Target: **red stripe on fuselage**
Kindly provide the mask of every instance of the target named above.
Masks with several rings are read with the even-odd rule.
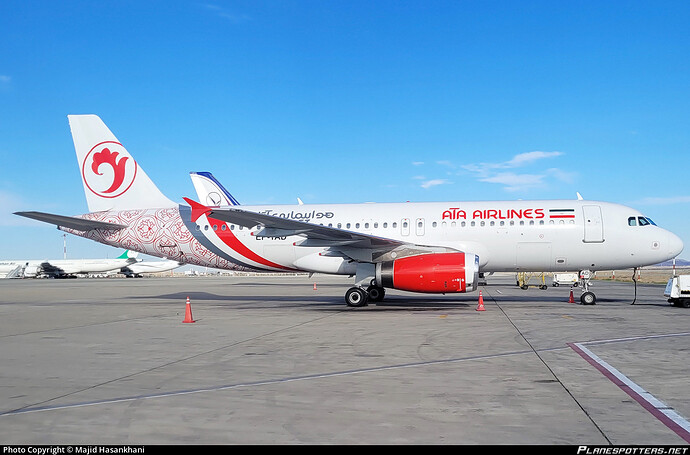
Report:
[[[284,270],[295,271],[295,269],[278,264],[263,258],[250,249],[237,239],[237,238],[228,228],[224,231],[222,230],[214,231],[220,240],[229,247],[239,254],[250,260],[265,266],[282,269]],[[225,221],[218,220],[213,218],[207,217],[209,224],[217,223],[218,227],[225,225]]]

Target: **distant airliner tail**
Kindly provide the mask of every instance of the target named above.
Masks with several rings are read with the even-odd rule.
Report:
[[[178,205],[164,196],[126,149],[118,140],[99,117],[95,115],[69,115],[68,117],[88,206],[90,212],[151,208],[166,208]]]
[[[200,202],[208,206],[220,206],[241,205],[223,186],[210,172],[190,172],[190,177],[197,193]]]

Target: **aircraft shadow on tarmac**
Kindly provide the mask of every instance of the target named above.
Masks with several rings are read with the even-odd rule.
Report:
[[[316,310],[343,311],[384,311],[407,310],[427,311],[475,308],[478,304],[478,295],[466,295],[462,296],[396,295],[387,296],[385,302],[371,303],[365,307],[357,308],[347,307],[340,296],[308,295],[245,295],[217,294],[201,291],[193,291],[186,293],[181,292],[166,294],[133,297],[142,300],[166,300],[184,302],[188,296],[192,303],[211,304],[222,306],[224,304],[230,305],[234,308],[247,309],[274,308],[300,308]],[[524,304],[537,305],[541,307],[554,307],[566,305],[576,307],[583,307],[578,303],[568,303],[568,296],[538,295],[509,295],[501,294],[496,303],[491,296],[484,296],[484,304],[490,306],[498,303],[499,305]],[[594,307],[610,304],[632,305],[633,295],[628,298],[600,298]],[[658,302],[636,302],[635,306],[670,306],[662,300]]]

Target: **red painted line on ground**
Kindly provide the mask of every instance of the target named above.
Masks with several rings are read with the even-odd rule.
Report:
[[[649,394],[615,369],[609,365],[578,343],[568,343],[569,348],[570,347],[612,382],[634,399],[649,412],[688,443],[690,443],[690,430],[680,423],[688,424],[688,422],[673,411],[663,411],[661,406],[667,409],[671,409],[669,407]],[[658,402],[658,405],[653,404],[652,400],[647,399],[641,392],[652,397],[654,402]],[[671,418],[674,414],[677,418]]]

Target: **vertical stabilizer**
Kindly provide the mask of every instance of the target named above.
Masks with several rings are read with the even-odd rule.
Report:
[[[201,203],[210,206],[222,206],[241,205],[223,186],[210,172],[190,172],[190,178],[191,178],[199,199]]]
[[[69,115],[68,117],[88,206],[90,212],[118,210],[177,207],[176,203],[164,196],[139,165],[97,115]]]

